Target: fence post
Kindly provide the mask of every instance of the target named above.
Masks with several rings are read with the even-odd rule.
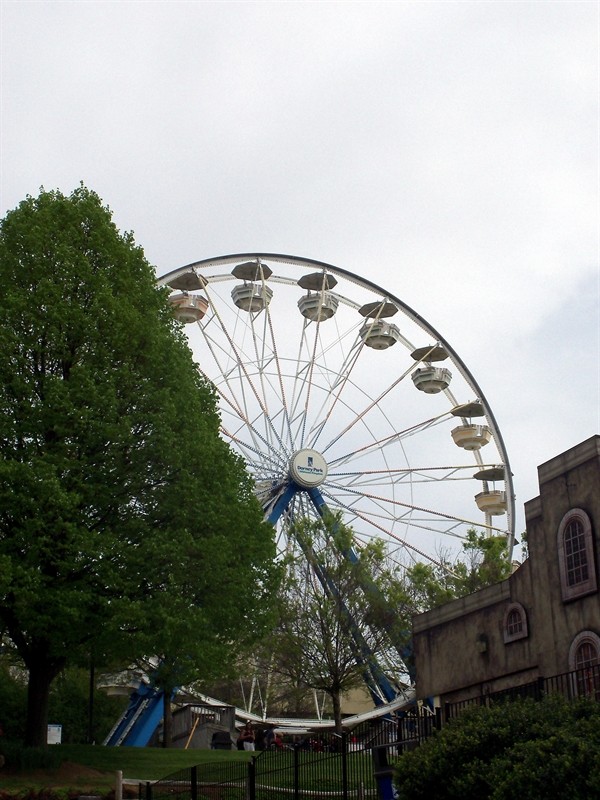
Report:
[[[251,760],[248,763],[247,786],[247,800],[255,800],[256,794],[256,756],[252,756]]]
[[[123,777],[123,774],[121,770],[117,770],[115,774],[115,800],[123,800],[123,785],[122,781]]]
[[[197,766],[192,766],[190,773],[190,792],[191,800],[198,800],[198,791],[197,770]]]
[[[293,749],[294,757],[294,800],[299,800],[300,793],[299,780],[299,749],[298,744],[294,744],[294,751]]]
[[[152,800],[152,785],[150,781],[147,781],[145,785],[145,800]]]
[[[451,704],[447,702],[444,702],[444,723],[446,723],[450,720],[452,715],[451,708]]]
[[[393,776],[394,772],[393,768],[388,764],[387,755],[387,746],[374,746],[372,751],[374,770],[374,775],[376,780],[378,796],[379,800],[394,800]]]
[[[535,695],[535,699],[539,701],[544,697],[545,693],[545,679],[542,677],[538,677],[536,684]]]
[[[347,731],[343,731],[341,737],[341,741],[342,773],[342,800],[348,800],[348,747],[349,737]]]

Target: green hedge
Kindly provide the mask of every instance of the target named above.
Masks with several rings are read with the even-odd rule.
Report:
[[[25,747],[19,742],[8,740],[1,741],[0,752],[4,757],[5,761],[4,768],[20,772],[24,772],[39,769],[54,769],[59,767],[63,760],[63,755],[58,747],[53,746],[45,748],[43,747]]]

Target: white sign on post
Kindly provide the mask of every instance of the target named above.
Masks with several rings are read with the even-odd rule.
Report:
[[[47,730],[47,744],[61,744],[62,734],[62,725],[49,724]]]

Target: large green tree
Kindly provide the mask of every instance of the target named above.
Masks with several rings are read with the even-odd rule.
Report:
[[[156,288],[154,272],[130,233],[120,233],[98,195],[82,186],[67,196],[52,190],[27,198],[0,223],[0,624],[15,645],[28,671],[27,744],[45,743],[49,687],[58,674],[69,664],[99,663],[118,653],[124,663],[144,653],[167,653],[176,635],[197,672],[227,658],[237,636],[259,631],[275,584],[273,531],[263,521],[243,465],[218,436],[219,422],[214,391],[198,374],[179,322],[174,320],[164,291]]]

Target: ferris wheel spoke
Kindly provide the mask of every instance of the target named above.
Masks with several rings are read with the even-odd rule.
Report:
[[[262,412],[266,426],[266,432],[273,436],[281,448],[284,449],[283,443],[271,420],[266,400],[266,394],[263,379],[264,364],[266,360],[263,352],[262,356],[256,355],[256,362],[258,369],[258,380],[262,391],[258,390],[247,365],[253,363],[253,359],[247,359],[243,357],[220,313],[214,298],[207,293],[213,314],[234,358],[234,367],[238,377],[236,384],[237,392],[234,387],[231,378],[227,379],[230,374],[230,370],[222,370],[221,374],[225,377],[226,384],[233,398],[241,397],[244,402],[244,412],[240,414],[240,418],[248,418],[245,386],[247,386]],[[257,341],[252,316],[251,314],[250,326],[244,321],[243,326],[246,330],[250,327],[250,333],[256,354]],[[235,318],[237,324],[240,320],[240,314],[238,313]],[[214,346],[210,351],[215,353]]]
[[[226,426],[222,426],[223,433],[231,440],[244,447],[245,450],[258,454],[265,451],[272,453],[279,453],[282,451],[273,446],[271,442],[260,432],[254,421],[249,418],[245,407],[229,395],[224,394],[221,386],[214,386],[217,392],[221,398],[226,408],[230,409],[231,416],[238,421],[239,425],[244,432],[250,436],[253,444],[243,443],[243,439],[239,437],[237,433],[229,431]],[[259,418],[264,422],[264,414]]]
[[[431,520],[438,520],[437,531],[447,533],[448,525],[463,524],[476,524],[471,520],[461,517],[455,517],[434,507],[421,506],[409,500],[400,500],[387,495],[381,495],[362,487],[358,489],[346,485],[335,486],[328,481],[327,490],[340,502],[350,508],[362,508],[374,515],[385,517],[393,527],[410,519],[417,512],[427,514]]]
[[[306,433],[306,426],[310,408],[317,348],[319,338],[321,321],[318,318],[314,323],[314,335],[312,338],[312,348],[309,342],[308,334],[311,326],[307,319],[303,324],[300,342],[300,346],[305,345],[308,351],[310,348],[310,355],[306,363],[306,367],[303,371],[305,375],[305,379],[300,384],[302,391],[298,396],[302,394],[304,398],[302,418],[302,424],[299,441],[300,446],[304,445]]]
[[[319,415],[319,421],[313,425],[309,431],[309,442],[311,447],[316,448],[319,439],[325,427],[330,419],[340,400],[342,393],[350,380],[350,376],[358,362],[361,352],[365,344],[361,341],[355,341],[348,354],[341,365],[337,374],[336,379],[330,390],[330,394],[326,399],[326,404],[324,401],[322,408],[323,413]]]
[[[353,489],[347,486],[340,486],[335,487],[341,496],[354,497],[356,502],[370,501],[376,504],[381,508],[391,507],[394,510],[386,513],[389,519],[398,519],[398,509],[404,509],[411,513],[416,511],[428,514],[430,517],[439,519],[443,521],[449,521],[473,526],[479,524],[470,519],[451,515],[446,512],[429,508],[387,497]],[[331,486],[328,482],[327,487]]]
[[[355,416],[327,445],[321,448],[321,452],[324,454],[354,427],[358,423],[362,421],[374,408],[378,406],[389,393],[411,373],[413,367],[412,365],[397,377],[398,378],[391,383],[376,397],[358,413]]]
[[[357,351],[357,322],[341,332],[334,316],[335,334],[327,344],[319,335],[321,322],[317,322],[311,355],[308,362],[310,375],[308,386],[312,386],[315,379],[314,373],[318,370],[320,378],[327,389],[323,396],[322,401],[313,415],[311,428],[308,434],[311,438],[308,445],[314,448],[321,433],[331,416],[332,409],[332,398],[341,388],[350,375],[359,355]],[[341,363],[334,367],[330,361],[341,348],[343,354]],[[308,397],[305,406],[305,427],[308,417]],[[304,427],[302,434],[302,444],[305,440],[306,432]],[[308,331],[310,327],[305,325],[304,332]],[[348,342],[347,348],[342,347]]]
[[[414,483],[441,483],[449,481],[473,481],[473,464],[456,464],[452,465],[433,465],[405,468],[390,468],[374,470],[346,471],[342,472],[329,470],[327,479],[334,480],[339,484],[357,487],[372,485],[387,486],[391,484]],[[481,464],[483,468],[491,469],[496,466],[492,464]]]
[[[412,436],[448,420],[448,412],[444,412],[442,415],[422,421],[408,428],[395,432],[384,438],[363,445],[330,460],[329,463],[332,465],[340,466],[358,457],[368,456],[375,451],[382,451],[386,448],[400,442],[404,439]]]
[[[341,485],[351,486],[359,490],[365,486],[379,486],[400,485],[410,483],[437,483],[451,481],[467,481],[472,482],[472,475],[464,474],[467,470],[471,473],[473,469],[473,465],[461,465],[457,466],[401,468],[397,469],[369,470],[353,472],[328,472],[328,479]]]
[[[298,347],[296,353],[297,368],[294,373],[293,377],[291,395],[291,415],[298,424],[297,434],[294,440],[301,448],[304,444],[306,426],[310,405],[314,369],[317,362],[316,354],[319,342],[320,326],[320,317],[318,308],[316,321],[307,316],[303,317],[298,340]],[[322,302],[322,294],[319,294],[319,306]],[[314,331],[314,336],[309,336],[310,331]]]
[[[278,353],[276,336],[274,331],[269,304],[266,308],[266,323],[268,327],[273,355],[276,368],[277,382],[281,402],[282,424],[281,440],[287,437],[287,441],[292,445],[294,440],[293,436],[284,380]]]
[[[445,512],[420,506],[413,503],[408,503],[361,491],[354,491],[345,486],[330,488],[328,483],[328,490],[322,493],[330,499],[331,503],[351,511],[361,519],[378,518],[387,521],[390,526],[396,524],[410,521],[411,526],[440,535],[449,536],[465,540],[465,534],[458,531],[466,525],[470,528],[481,528],[502,535],[506,535],[505,529],[480,521],[450,515]],[[386,534],[404,544],[406,540],[398,537],[391,529],[385,528]],[[358,511],[359,505],[366,501],[372,504],[367,511]],[[445,524],[434,526],[425,522],[434,520]],[[414,514],[425,514],[427,517],[418,517]]]
[[[436,565],[448,573],[452,573],[451,567],[430,552],[410,542],[391,531],[386,522],[390,521],[387,515],[376,515],[371,512],[367,514],[362,513],[353,507],[339,502],[339,498],[330,497],[330,504],[332,508],[341,508],[351,513],[353,519],[368,523],[371,527],[375,527],[379,535],[390,540],[394,540],[406,555],[410,557],[413,562],[417,560],[414,556],[419,556],[428,562]],[[427,523],[427,519],[420,520],[411,515],[410,520],[411,526],[427,534],[440,534],[439,529]],[[445,535],[464,541],[466,537],[455,530],[462,521],[456,521],[455,526],[450,526],[444,531]],[[355,541],[368,543],[372,537],[364,533],[354,533]],[[505,535],[507,531],[487,525],[479,525],[493,533],[499,535]],[[400,568],[406,568],[405,560],[393,559]],[[379,517],[381,523],[376,522]]]
[[[353,517],[363,522],[368,524],[370,528],[375,529],[379,534],[396,542],[407,550],[422,557],[426,562],[430,562],[442,567],[443,565],[433,556],[429,553],[395,534],[387,527],[379,522],[372,516],[367,516],[353,508],[347,506],[347,510],[351,511]],[[332,498],[331,499],[336,508],[345,506]]]
[[[241,451],[244,456],[249,467],[251,467],[254,475],[258,475],[262,472],[270,472],[280,474],[282,463],[281,455],[276,451],[272,450],[268,453],[258,445],[249,443],[230,431],[223,424],[220,429],[223,438],[232,443]]]
[[[267,414],[271,422],[271,428],[279,446],[284,449],[284,439],[288,443],[292,441],[285,387],[271,315],[269,302],[259,313],[249,313],[249,325],[251,333],[255,363],[261,392],[263,408],[267,410]],[[271,409],[272,405],[270,398],[276,398],[278,411],[274,413]],[[274,422],[278,417],[281,421],[281,427],[279,431]],[[262,284],[262,292],[266,293],[266,286],[263,275]]]

